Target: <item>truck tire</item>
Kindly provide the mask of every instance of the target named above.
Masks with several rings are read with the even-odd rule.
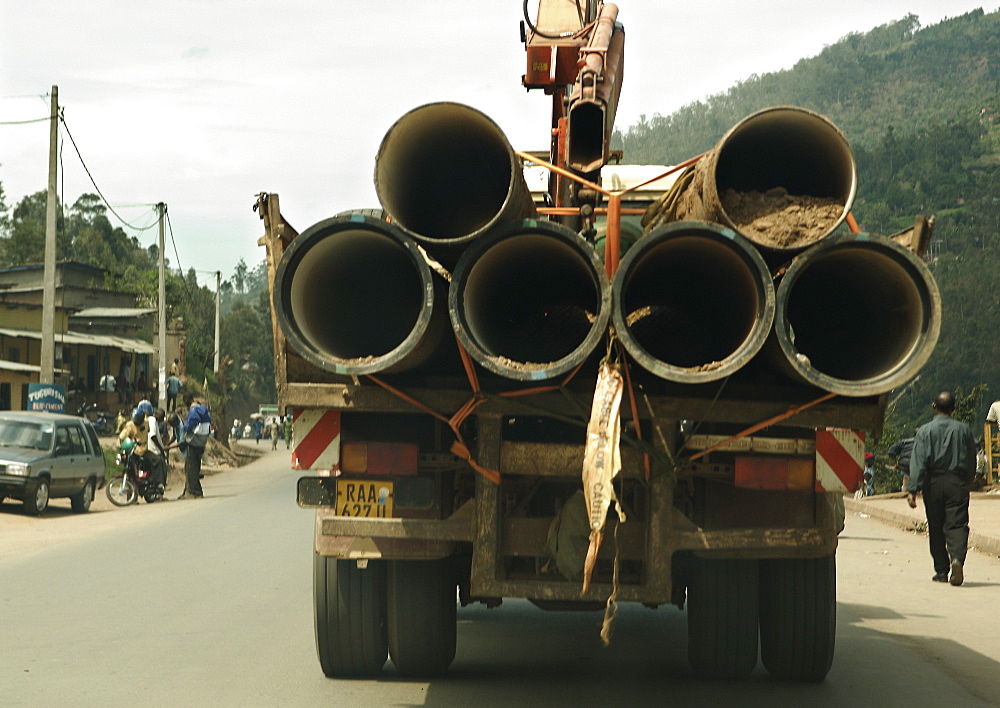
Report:
[[[751,560],[712,560],[693,557],[691,561],[688,588],[688,660],[696,673],[706,678],[747,679],[757,664],[758,630],[758,563]]]
[[[836,568],[835,555],[814,559],[780,559],[760,561],[760,637],[762,662],[772,677],[785,680],[818,682],[824,680],[832,665],[835,645],[836,623]]]
[[[384,561],[368,560],[366,568],[358,568],[356,560],[340,560],[316,554],[314,558],[314,601],[317,654],[324,674],[329,678],[342,677],[371,676],[380,673],[387,659],[388,647],[386,620],[386,575]]]
[[[389,653],[400,675],[412,677],[434,677],[445,673],[454,659],[456,648],[456,582],[451,559],[432,561],[390,561],[388,577],[388,611]]]

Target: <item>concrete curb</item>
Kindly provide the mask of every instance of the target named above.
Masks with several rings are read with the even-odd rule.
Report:
[[[865,514],[880,521],[901,527],[907,530],[915,530],[920,523],[926,524],[926,520],[923,516],[919,519],[913,515],[889,510],[845,497],[844,502],[846,512]],[[970,529],[969,548],[996,557],[1000,557],[1000,538],[978,532],[974,529]]]

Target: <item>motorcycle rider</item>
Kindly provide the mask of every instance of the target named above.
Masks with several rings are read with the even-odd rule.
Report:
[[[162,451],[165,446],[159,434],[157,423],[151,403],[143,399],[132,412],[131,417],[123,427],[119,434],[119,441],[123,442],[127,438],[131,438],[136,444],[134,454],[141,457],[151,474],[151,480],[162,492],[165,482],[165,468],[163,461]]]

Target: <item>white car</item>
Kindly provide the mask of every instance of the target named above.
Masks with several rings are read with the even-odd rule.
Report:
[[[96,433],[88,419],[68,415],[36,412],[0,411],[0,503],[6,496],[21,500],[29,514],[40,515],[47,509],[50,497],[70,497],[73,512],[83,513],[89,510],[96,490],[104,485],[105,473],[103,453]]]

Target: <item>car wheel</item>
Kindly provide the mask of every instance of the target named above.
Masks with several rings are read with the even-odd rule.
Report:
[[[94,498],[94,481],[88,480],[81,491],[71,497],[71,508],[76,513],[84,513],[88,511]]]
[[[50,488],[48,479],[43,477],[38,479],[35,483],[27,488],[24,500],[24,505],[28,514],[35,516],[39,516],[46,510],[48,505]]]

